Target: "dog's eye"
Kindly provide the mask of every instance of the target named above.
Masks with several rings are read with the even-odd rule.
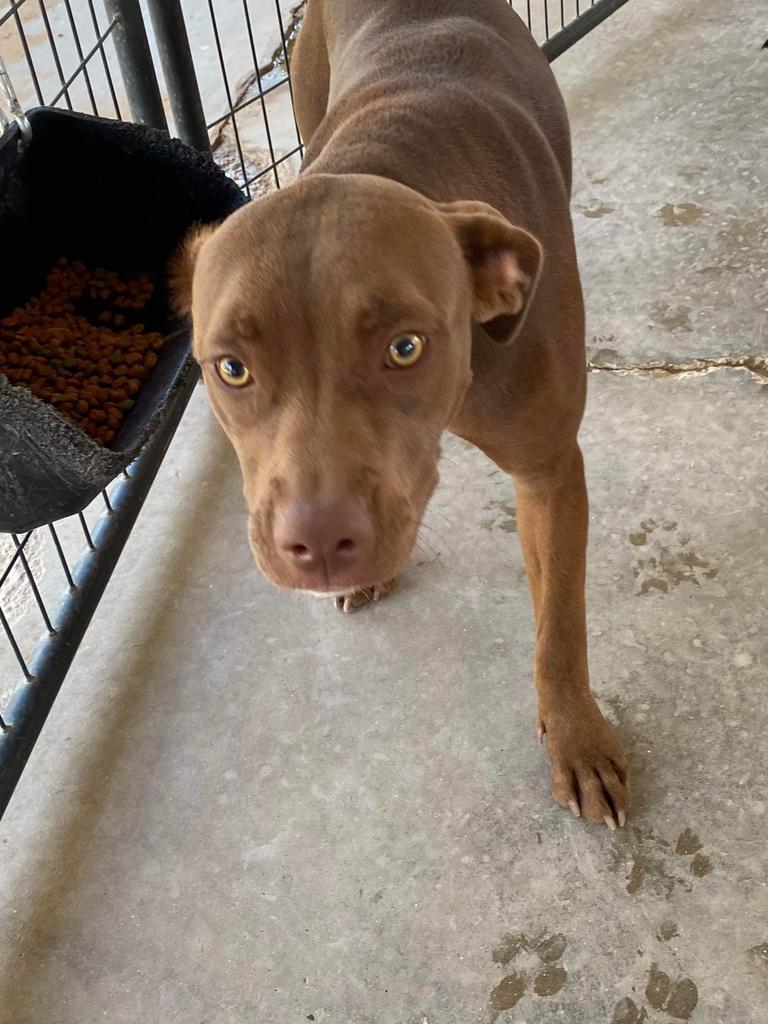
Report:
[[[422,357],[427,340],[420,334],[406,334],[395,339],[389,347],[387,357],[387,362],[391,367],[400,368],[407,368],[415,364]]]
[[[231,356],[226,356],[217,360],[215,365],[218,373],[223,382],[228,385],[235,387],[242,387],[249,383],[251,379],[251,374],[247,367],[239,360]]]

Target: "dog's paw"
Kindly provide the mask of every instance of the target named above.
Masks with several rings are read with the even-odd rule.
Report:
[[[373,602],[377,602],[383,597],[394,589],[396,584],[396,578],[383,583],[356,590],[346,594],[334,596],[335,607],[347,614],[360,607]]]
[[[626,755],[593,699],[589,698],[573,704],[539,712],[538,732],[541,742],[546,736],[552,776],[552,794],[562,807],[570,809],[575,816],[604,823],[613,830],[625,824],[629,803]]]

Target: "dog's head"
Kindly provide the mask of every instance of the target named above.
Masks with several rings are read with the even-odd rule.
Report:
[[[241,466],[250,519],[250,540],[259,568],[280,586],[337,592],[373,585],[393,577],[411,552],[425,506],[435,486],[441,434],[459,408],[470,381],[472,320],[486,323],[492,336],[509,338],[521,324],[539,272],[542,251],[535,240],[483,203],[435,204],[403,186],[369,175],[316,175],[246,206],[217,228],[202,228],[191,236],[175,263],[174,286],[180,309],[193,312],[194,347],[215,412],[235,448]]]

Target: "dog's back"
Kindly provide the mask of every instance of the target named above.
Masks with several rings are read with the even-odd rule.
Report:
[[[300,126],[308,145],[304,168],[310,172],[366,172],[397,180],[436,200],[480,199],[490,203],[514,221],[534,232],[546,231],[546,222],[566,213],[570,184],[570,145],[565,109],[549,65],[524,24],[503,0],[357,0],[310,0],[307,22],[300,35],[294,65],[296,103]],[[536,195],[546,196],[546,209],[537,210]],[[515,203],[516,192],[526,196],[524,205]],[[563,210],[552,211],[553,199]]]

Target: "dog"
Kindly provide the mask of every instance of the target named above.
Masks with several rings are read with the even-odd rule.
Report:
[[[296,117],[307,149],[296,183],[249,204],[218,226],[195,230],[178,257],[173,274],[179,309],[191,313],[195,351],[215,413],[233,445],[242,470],[252,549],[259,568],[275,585],[338,596],[348,606],[387,591],[411,552],[425,508],[436,485],[441,436],[447,430],[473,443],[514,479],[517,520],[536,619],[537,735],[548,747],[553,797],[575,815],[616,828],[624,825],[629,801],[625,754],[590,693],[584,596],[588,509],[582,456],[577,440],[586,394],[584,312],[570,212],[571,163],[568,118],[550,66],[523,23],[503,0],[309,0],[291,65]]]

